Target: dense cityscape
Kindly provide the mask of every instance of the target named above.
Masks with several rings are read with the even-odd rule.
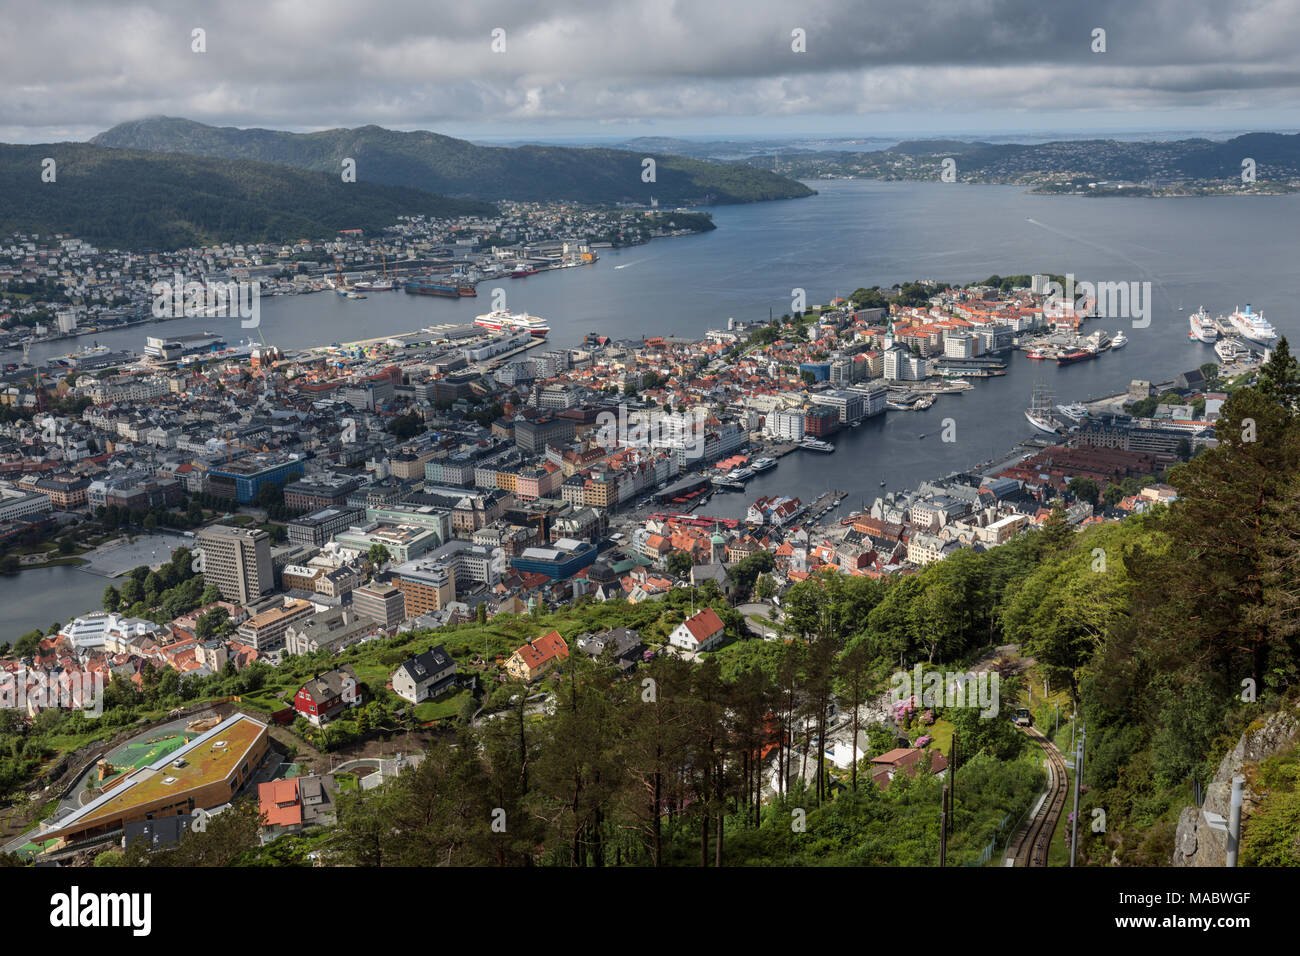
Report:
[[[413,872],[486,884],[541,866],[564,880],[652,878],[660,868],[752,870],[768,892],[795,866],[943,871],[903,906],[972,925],[997,909],[1028,929],[1250,931],[1285,912],[1257,883],[1260,868],[1300,866],[1300,371],[1292,287],[1300,150],[1293,81],[1300,17],[1270,0],[1247,11],[1099,3],[1047,16],[1008,3],[782,7],[765,2],[636,11],[601,1],[528,10],[317,7],[89,7],[6,11],[11,97],[0,100],[0,850],[10,916],[52,930],[182,941],[219,867],[261,904],[211,930],[214,941],[325,929],[332,943],[372,942]],[[325,916],[277,907],[285,870],[321,870],[339,904]]]

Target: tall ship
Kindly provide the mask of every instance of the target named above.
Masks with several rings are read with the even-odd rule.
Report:
[[[1054,434],[1060,431],[1059,425],[1052,416],[1052,395],[1044,383],[1040,382],[1035,384],[1030,408],[1025,410],[1025,415],[1029,423],[1038,430]]]
[[[1276,340],[1278,336],[1274,328],[1261,313],[1252,312],[1249,302],[1243,310],[1239,309],[1229,316],[1229,321],[1235,330],[1248,339],[1264,344],[1270,344]]]
[[[1189,338],[1207,344],[1214,344],[1219,337],[1219,332],[1216,324],[1202,305],[1199,310],[1189,316]]]
[[[551,331],[545,319],[525,313],[512,313],[505,310],[497,310],[476,316],[474,324],[495,332],[528,331],[532,336],[544,337]]]
[[[437,283],[426,279],[411,279],[404,283],[404,289],[406,293],[411,294],[429,295],[458,298],[460,294],[458,287],[454,284]]]

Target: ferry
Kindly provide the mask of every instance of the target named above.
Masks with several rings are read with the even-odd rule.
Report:
[[[1121,330],[1116,332],[1115,336],[1111,341],[1111,349],[1113,350],[1122,348],[1128,344],[1128,340],[1124,335],[1123,331]]]
[[[751,470],[755,473],[760,473],[765,472],[775,467],[777,463],[775,459],[768,457],[760,457],[753,461],[750,466]]]
[[[474,324],[494,332],[527,331],[533,336],[542,337],[546,336],[550,330],[546,320],[526,313],[512,313],[506,310],[497,310],[476,316]]]
[[[834,445],[825,441],[813,438],[806,438],[800,443],[800,447],[807,450],[828,453],[835,451]]]
[[[1253,313],[1249,302],[1243,310],[1239,309],[1233,312],[1229,317],[1230,324],[1245,338],[1267,345],[1273,343],[1278,337],[1276,330],[1267,320],[1262,313]]]
[[[1205,344],[1213,344],[1219,338],[1219,331],[1214,321],[1209,315],[1203,305],[1199,310],[1189,316],[1189,339],[1199,341]]]
[[[1214,345],[1215,354],[1225,363],[1233,363],[1249,355],[1249,349],[1234,338],[1223,338]]]
[[[728,481],[737,482],[744,482],[754,477],[754,473],[750,468],[744,467],[734,469],[725,476]]]

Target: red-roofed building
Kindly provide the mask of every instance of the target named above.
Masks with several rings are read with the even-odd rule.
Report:
[[[914,777],[919,767],[924,767],[924,758],[927,750],[920,748],[897,748],[872,759],[872,778],[883,790],[900,772]],[[944,755],[937,751],[929,751],[931,758],[930,772],[934,775],[940,775],[946,771],[948,761]]]
[[[720,646],[725,636],[725,626],[715,610],[709,606],[688,618],[669,635],[669,642],[673,646],[692,651],[711,651]]]
[[[509,675],[518,679],[529,681],[535,680],[551,665],[567,658],[569,654],[568,645],[557,631],[553,631],[518,648],[507,661],[506,670]]]

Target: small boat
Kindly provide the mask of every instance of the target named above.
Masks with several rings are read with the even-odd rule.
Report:
[[[922,433],[918,435],[918,439],[923,439],[927,436],[926,435],[925,433]]]

